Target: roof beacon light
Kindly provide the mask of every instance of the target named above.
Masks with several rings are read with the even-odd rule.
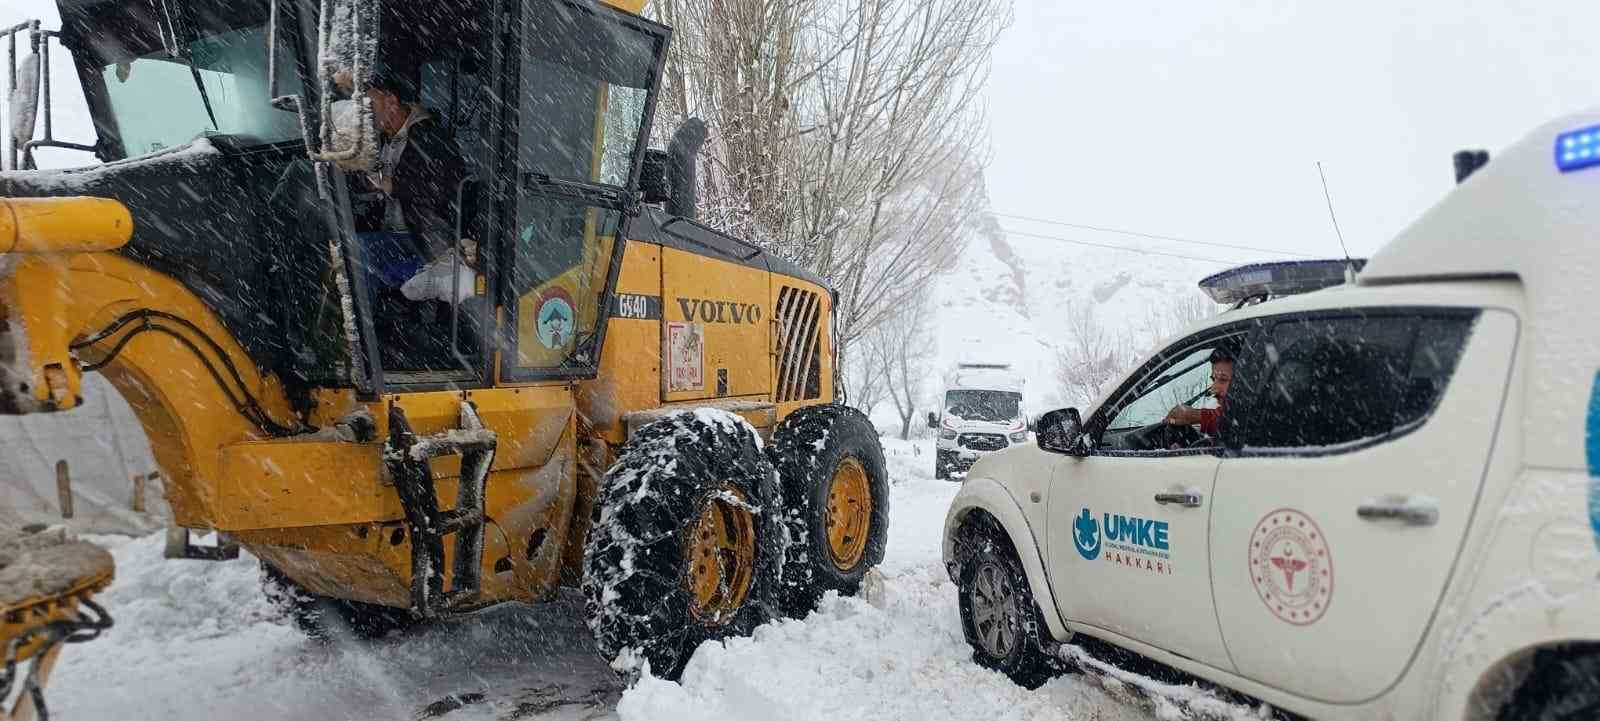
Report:
[[[1275,298],[1309,292],[1346,283],[1349,279],[1349,270],[1359,271],[1365,264],[1365,259],[1330,259],[1326,260],[1288,261],[1249,264],[1224,271],[1202,279],[1198,285],[1216,303],[1238,307]]]
[[[1600,165],[1600,125],[1566,132],[1558,135],[1555,141],[1554,154],[1557,167],[1562,173],[1575,171]]]

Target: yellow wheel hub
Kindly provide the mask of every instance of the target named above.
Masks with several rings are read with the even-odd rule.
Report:
[[[727,622],[744,604],[753,582],[756,551],[755,519],[744,494],[729,486],[704,500],[699,516],[689,529],[685,547],[687,567],[686,583],[691,594],[691,613],[702,623],[717,625]]]
[[[873,503],[868,475],[858,459],[851,457],[843,460],[836,468],[829,488],[825,520],[830,554],[834,564],[840,571],[849,571],[859,564],[864,554],[870,529]]]

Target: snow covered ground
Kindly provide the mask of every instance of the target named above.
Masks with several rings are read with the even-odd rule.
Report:
[[[260,591],[256,562],[248,557],[225,563],[161,560],[162,537],[96,537],[116,555],[117,581],[101,598],[117,626],[97,641],[67,649],[49,688],[55,717],[85,721],[129,719],[448,719],[868,719],[1086,719],[1120,721],[1151,718],[1147,713],[1113,699],[1083,675],[1064,676],[1031,693],[972,663],[958,624],[955,590],[939,566],[943,515],[958,485],[931,479],[932,444],[886,440],[893,486],[889,546],[879,582],[857,598],[830,597],[807,619],[769,623],[752,636],[700,647],[679,684],[648,677],[626,690],[597,655],[574,598],[540,607],[511,606],[376,643],[312,644],[276,615]]]

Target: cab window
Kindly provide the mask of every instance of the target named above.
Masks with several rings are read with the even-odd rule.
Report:
[[[637,154],[657,58],[663,47],[662,38],[610,9],[573,2],[547,2],[525,12],[519,66],[516,170],[518,189],[512,252],[502,297],[510,324],[501,376],[508,381],[591,374],[597,358],[602,299],[617,246],[621,217],[620,202],[612,189],[627,186]]]
[[[1207,345],[1186,355],[1166,369],[1113,417],[1107,427],[1107,431],[1126,431],[1161,422],[1173,406],[1200,400],[1209,384],[1210,366],[1208,359],[1214,347]]]
[[[1133,379],[1105,404],[1091,423],[1091,428],[1098,428],[1097,452],[1105,454],[1165,454],[1210,449],[1218,446],[1217,438],[1203,434],[1198,426],[1174,426],[1166,423],[1167,416],[1175,407],[1184,406],[1195,409],[1217,409],[1220,403],[1211,394],[1213,355],[1221,349],[1230,357],[1237,357],[1244,333],[1238,330],[1205,338],[1188,338],[1170,348],[1133,375]]]
[[[1266,358],[1258,369],[1243,369],[1235,395],[1239,442],[1247,450],[1314,452],[1355,448],[1397,436],[1420,426],[1432,412],[1447,387],[1477,313],[1431,315],[1406,313],[1389,315],[1295,317],[1274,323],[1265,331]]]

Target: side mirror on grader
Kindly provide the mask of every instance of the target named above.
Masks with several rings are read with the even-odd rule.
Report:
[[[89,173],[7,173],[3,179],[14,204],[52,195],[98,196],[57,202],[108,204],[82,222],[127,220],[132,232],[65,233],[70,215],[1,239],[0,414],[51,412],[73,406],[78,374],[98,370],[128,400],[148,435],[177,525],[235,541],[257,559],[302,627],[317,635],[335,624],[372,636],[501,603],[550,600],[562,585],[581,588],[598,649],[610,659],[631,648],[661,677],[675,678],[701,641],[746,633],[776,613],[804,616],[828,590],[852,595],[885,552],[889,484],[876,430],[861,412],[837,403],[832,290],[819,276],[696,220],[695,162],[708,128],[688,118],[663,154],[646,150],[670,29],[641,16],[644,0],[321,0],[164,0],[154,14],[147,0],[57,1],[98,134],[95,149],[108,164]],[[460,156],[460,185],[401,194],[355,169],[390,141],[371,123],[363,70],[382,60],[417,88],[406,143],[428,132],[437,151]],[[397,152],[387,173],[419,159],[409,148]],[[412,293],[437,277],[451,292]]]

